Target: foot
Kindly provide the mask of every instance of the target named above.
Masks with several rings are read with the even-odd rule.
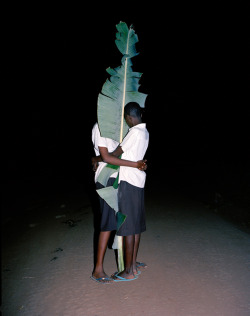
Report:
[[[147,264],[142,262],[136,262],[136,268],[139,269],[141,268],[146,269],[147,268]]]
[[[139,270],[135,270],[137,271],[133,271],[135,276],[137,276],[138,277],[141,273],[141,271]]]
[[[139,276],[141,273],[141,272],[137,267],[136,265],[133,265],[133,273],[135,276]]]
[[[119,281],[124,280],[122,281],[129,280],[127,281],[132,280],[133,280],[137,278],[137,276],[132,273],[129,273],[129,274],[124,271],[120,272],[116,272],[111,275],[111,278],[115,281]]]
[[[99,283],[103,283],[105,284],[114,282],[112,281],[114,280],[110,277],[104,272],[96,273],[94,272],[91,277],[91,279],[92,279]]]
[[[132,281],[137,279],[138,277],[132,274],[125,274],[127,273],[121,274],[122,273],[118,274],[118,272],[115,273],[111,275],[113,276],[111,276],[114,281],[114,282],[127,281]]]
[[[105,284],[109,284],[114,282],[115,281],[111,278],[107,276],[107,277],[96,278],[96,277],[92,275],[91,278],[93,280],[99,283]]]

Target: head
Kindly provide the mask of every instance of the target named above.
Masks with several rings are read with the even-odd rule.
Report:
[[[129,127],[132,127],[142,122],[142,109],[137,102],[130,102],[125,106],[124,111],[124,117]]]

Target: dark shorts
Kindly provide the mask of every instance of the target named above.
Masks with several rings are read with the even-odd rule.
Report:
[[[139,234],[146,230],[145,214],[144,199],[144,188],[139,188],[132,185],[124,181],[121,181],[118,188],[118,197],[119,209],[123,214],[127,215],[125,222],[122,225],[116,235],[122,236],[126,236],[130,235]]]
[[[100,206],[101,215],[100,226],[100,230],[103,231],[111,231],[116,230],[117,225],[116,222],[116,214],[114,210],[100,197],[99,196]],[[112,186],[115,180],[115,178],[110,178],[108,181],[107,186]],[[97,182],[96,185],[96,189],[100,189],[104,187],[104,186]]]

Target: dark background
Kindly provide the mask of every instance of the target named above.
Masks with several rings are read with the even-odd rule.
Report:
[[[18,204],[26,196],[27,200],[67,193],[74,190],[90,193],[93,188],[93,173],[91,169],[90,159],[93,154],[91,139],[91,129],[96,120],[97,98],[103,84],[109,76],[104,69],[121,65],[121,56],[115,45],[116,24],[122,21],[133,26],[139,38],[137,47],[140,54],[133,59],[133,70],[143,73],[140,91],[148,94],[144,119],[150,134],[150,144],[146,157],[148,161],[148,175],[146,187],[150,189],[182,192],[191,196],[203,195],[213,199],[215,192],[219,192],[224,198],[244,207],[249,206],[249,91],[247,45],[244,8],[213,5],[207,6],[159,6],[149,7],[145,3],[137,8],[131,2],[129,8],[116,5],[104,6],[97,4],[86,7],[60,6],[16,6],[7,10],[4,28],[6,56],[4,62],[7,71],[4,79],[6,96],[2,118],[4,169],[3,186],[4,208],[9,211],[14,203]]]

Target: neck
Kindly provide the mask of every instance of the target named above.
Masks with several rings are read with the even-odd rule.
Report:
[[[133,122],[132,128],[133,127],[137,125],[142,123],[142,121],[138,121],[140,120]]]

